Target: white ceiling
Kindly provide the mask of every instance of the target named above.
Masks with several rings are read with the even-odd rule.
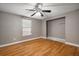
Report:
[[[36,15],[31,17],[30,15],[34,13],[33,11],[27,11],[24,9],[33,9],[36,3],[0,3],[0,11],[3,11],[16,14],[19,15],[21,15],[33,18],[38,19],[45,19],[43,18],[47,19],[45,18],[50,18],[57,15],[69,12],[74,10],[79,9],[79,4],[77,3],[43,3],[43,5],[42,9],[49,9],[53,12],[49,13],[44,13],[47,14],[43,17],[39,16]]]

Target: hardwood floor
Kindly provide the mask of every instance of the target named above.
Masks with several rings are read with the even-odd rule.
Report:
[[[39,39],[29,41],[17,44],[5,47],[0,48],[0,55],[3,56],[79,56],[79,48],[77,47],[72,46],[64,44],[64,43],[59,42],[51,40],[39,38]]]

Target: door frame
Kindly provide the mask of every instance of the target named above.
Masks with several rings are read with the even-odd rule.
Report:
[[[66,20],[66,17],[65,16],[64,17],[57,18],[49,20],[46,21],[46,37],[48,37],[48,23],[49,21],[58,20],[64,18]],[[64,34],[64,39],[66,38],[66,33]],[[65,29],[64,30],[66,29],[66,25],[65,25]],[[65,31],[65,32],[67,32]],[[66,23],[65,23],[66,24]]]

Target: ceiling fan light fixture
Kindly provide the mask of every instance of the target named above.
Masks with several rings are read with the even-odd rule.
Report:
[[[41,15],[40,12],[38,12],[34,15],[36,16],[40,16]]]

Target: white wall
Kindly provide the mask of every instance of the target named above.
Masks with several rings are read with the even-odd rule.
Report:
[[[68,42],[76,44],[79,44],[79,10],[76,10],[74,11],[60,15],[59,15],[51,18],[53,19],[63,17],[65,16],[65,41]],[[47,31],[46,30],[46,24],[44,22],[46,21],[41,22],[43,23],[43,25],[45,25],[45,26],[43,26],[43,29],[41,30],[45,31],[43,30]],[[47,35],[45,33],[47,32],[45,32],[43,32],[43,37],[44,36]],[[52,19],[47,19],[50,20]],[[45,34],[45,35],[44,35],[44,34]]]
[[[34,38],[42,36],[41,35],[41,31],[42,31],[41,27],[42,25],[42,21],[41,20],[37,20],[31,19],[32,21],[32,35],[24,37],[22,35],[22,21],[23,17],[18,16],[20,15],[15,15],[10,13],[2,12],[0,12],[0,45],[9,43],[19,41],[26,39]]]
[[[71,13],[68,13],[66,16],[66,26],[65,24],[66,28],[66,41],[69,42],[77,44],[79,44],[79,11],[78,10]]]
[[[42,36],[45,37],[46,37],[46,20],[42,20]]]
[[[46,37],[46,20],[41,20],[43,21],[39,20],[36,20],[32,19],[33,23],[32,24],[32,35],[24,37],[22,37],[22,23],[21,23],[23,18],[19,16],[13,14],[2,12],[0,12],[0,45],[13,42],[22,40],[31,38],[40,37],[41,36]],[[79,44],[79,10],[77,10],[72,12],[71,12],[57,16],[53,17],[52,19],[53,19],[65,16],[66,17],[65,21],[66,19],[65,24],[66,24],[65,27],[66,28],[65,31],[65,39],[67,42],[71,42],[77,44]],[[16,38],[16,40],[12,40],[15,39]]]

